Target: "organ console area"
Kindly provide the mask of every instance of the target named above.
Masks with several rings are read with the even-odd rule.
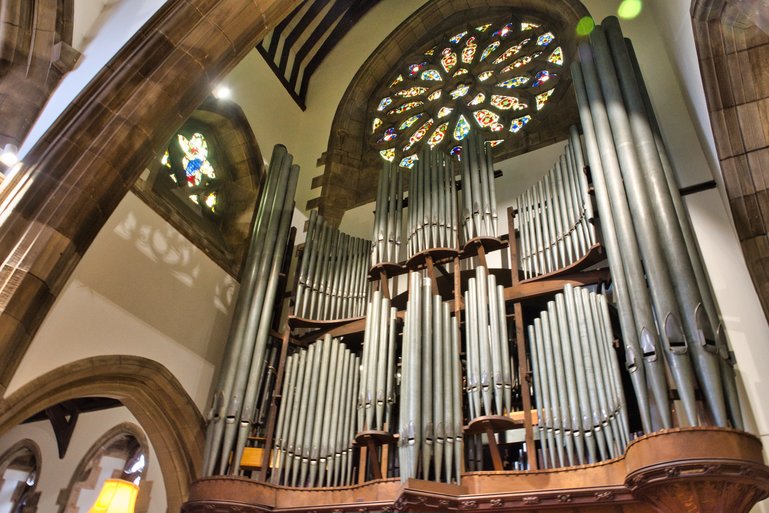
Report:
[[[565,133],[560,155],[537,181],[503,205],[495,185],[494,148],[498,129],[482,130],[487,114],[471,127],[462,114],[453,128],[430,121],[412,133],[410,146],[425,138],[417,152],[402,160],[384,150],[369,240],[344,233],[315,211],[309,214],[304,243],[292,267],[294,232],[289,228],[298,171],[285,147],[274,149],[260,203],[224,361],[209,416],[202,478],[194,484],[183,511],[436,511],[745,512],[769,494],[769,469],[763,463],[760,440],[744,431],[728,341],[633,50],[615,18],[608,18],[580,44],[568,65],[581,121]],[[475,35],[454,35],[462,62],[473,61],[476,48],[504,52],[503,32],[477,28]],[[527,22],[519,30],[532,32],[512,54],[534,44],[553,66],[564,66],[562,50],[551,51],[552,33]],[[393,98],[432,94],[418,77],[415,87],[402,77],[392,82]],[[449,46],[436,58],[447,74],[459,59]],[[517,118],[506,133],[528,123]],[[451,91],[464,91],[457,77]],[[435,139],[452,138],[448,147]]]

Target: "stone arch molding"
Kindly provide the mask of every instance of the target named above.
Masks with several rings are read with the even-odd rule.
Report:
[[[153,447],[161,469],[167,497],[167,512],[179,512],[182,502],[186,499],[190,483],[199,476],[202,450],[205,441],[204,421],[192,400],[175,377],[161,364],[141,357],[120,355],[110,355],[82,359],[60,367],[37,378],[0,401],[0,436],[35,413],[60,402],[80,397],[99,396],[120,400],[136,418]]]
[[[590,14],[579,0],[554,0],[546,2],[539,0],[434,0],[424,5],[393,31],[377,48],[359,69],[339,103],[330,132],[324,173],[318,184],[322,189],[320,197],[309,201],[306,208],[315,208],[331,222],[338,223],[346,210],[373,200],[377,181],[375,175],[382,162],[367,149],[367,128],[374,95],[403,58],[442,33],[447,33],[455,27],[476,21],[480,22],[513,11],[520,15],[542,20],[562,37],[561,45],[568,60],[576,54],[576,25],[579,19]],[[548,127],[526,135],[519,146],[510,149],[499,158],[507,158],[563,139],[570,125],[576,123],[578,119],[568,66],[564,66],[563,74],[557,95],[550,101],[559,103],[559,117],[548,116]]]
[[[217,81],[231,70],[276,24],[299,4],[299,0],[168,0],[79,94],[24,158],[24,163],[13,168],[0,185],[0,355],[0,393],[4,394],[12,377],[46,314],[89,245],[136,179],[184,121],[210,93]]]
[[[750,275],[759,297],[765,315],[769,318],[769,275],[767,271],[767,249],[769,245],[769,202],[767,195],[766,170],[769,166],[769,119],[766,108],[769,103],[769,76],[766,72],[766,63],[769,58],[769,13],[756,7],[756,3],[745,0],[692,0],[691,9],[694,38],[717,154],[730,207],[737,233]]]

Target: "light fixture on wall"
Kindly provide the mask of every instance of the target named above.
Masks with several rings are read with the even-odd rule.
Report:
[[[138,492],[138,486],[132,482],[121,479],[107,479],[104,484],[94,504],[91,508],[88,513],[133,513]]]
[[[229,99],[231,95],[231,90],[227,86],[223,85],[218,85],[212,92],[213,96],[218,99]]]

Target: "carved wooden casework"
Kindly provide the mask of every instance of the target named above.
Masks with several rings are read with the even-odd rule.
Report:
[[[182,513],[321,512],[411,511],[567,512],[614,513],[747,513],[755,503],[769,496],[769,468],[763,464],[760,441],[754,436],[737,430],[699,427],[668,430],[647,435],[632,442],[623,457],[593,465],[530,472],[510,471],[465,473],[460,486],[411,479],[404,485],[396,478],[368,482],[358,486],[320,489],[287,488],[236,477],[217,477],[202,479],[193,484],[189,498],[182,508]]]

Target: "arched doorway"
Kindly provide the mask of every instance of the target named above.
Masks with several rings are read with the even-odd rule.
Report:
[[[84,359],[60,367],[39,377],[16,391],[0,403],[0,435],[40,410],[70,399],[91,396],[109,397],[121,401],[139,422],[156,452],[166,488],[168,511],[178,511],[187,494],[189,485],[199,474],[204,436],[203,420],[192,400],[176,379],[166,368],[154,361],[134,356],[110,355]]]

